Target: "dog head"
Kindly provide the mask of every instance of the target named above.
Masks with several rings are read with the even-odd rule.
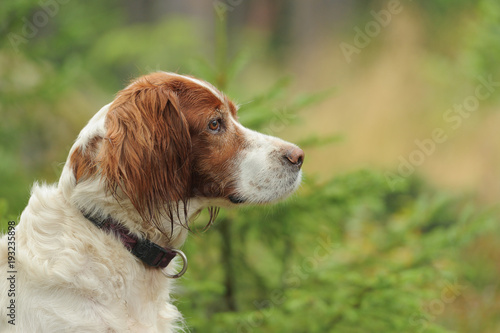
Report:
[[[143,219],[161,227],[164,217],[174,220],[175,216],[186,215],[192,198],[206,206],[215,206],[270,203],[284,198],[296,190],[301,181],[301,168],[304,158],[303,151],[291,143],[247,129],[238,122],[237,107],[222,93],[207,82],[190,77],[170,73],[158,72],[137,79],[119,93],[113,102],[101,109],[82,131],[71,151],[67,165],[73,187],[89,181],[102,185],[104,191],[119,200],[128,200]]]

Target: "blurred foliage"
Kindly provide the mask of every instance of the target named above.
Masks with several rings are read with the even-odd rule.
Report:
[[[497,61],[500,50],[500,3],[496,0],[437,0],[412,2],[408,1],[396,1],[402,11],[395,15],[404,15],[411,13],[421,24],[425,37],[423,41],[428,54],[423,54],[422,58],[433,64],[431,71],[436,71],[435,75],[448,84],[457,82],[457,77],[450,77],[448,73],[459,73],[462,84],[466,84],[480,76],[486,77],[492,75],[497,78],[500,74],[500,68]],[[352,26],[356,25],[363,29],[366,23],[374,20],[373,12],[387,11],[390,1],[372,0],[359,0],[355,2],[356,13],[353,21],[348,21],[348,33],[352,35]],[[369,59],[374,55],[369,52],[363,52],[362,58]],[[500,94],[496,93],[497,99]]]
[[[463,258],[469,247],[490,233],[499,233],[497,216],[490,212],[482,212],[472,205],[467,198],[458,198],[432,190],[415,178],[406,179],[397,190],[391,190],[381,173],[364,170],[341,176],[323,184],[308,178],[299,193],[286,203],[271,208],[265,207],[223,212],[218,221],[207,233],[193,237],[186,243],[186,252],[191,254],[191,267],[179,290],[179,306],[193,332],[449,332],[454,331],[471,332],[463,329],[471,318],[456,317],[447,325],[442,325],[459,301],[467,295],[481,292],[485,287],[499,288],[495,259],[487,260],[476,255]],[[228,255],[235,273],[234,302],[232,312],[227,302],[223,263]],[[476,332],[492,332],[500,329],[500,320],[492,310],[473,320],[479,324]],[[232,253],[212,245],[226,242],[219,231],[227,220],[231,221]],[[480,258],[483,267],[478,269],[477,262]],[[498,255],[498,243],[493,249]]]
[[[364,169],[322,183],[309,174],[299,193],[285,203],[272,207],[245,208],[241,211],[223,211],[213,228],[202,235],[195,232],[185,246],[191,265],[177,292],[178,304],[192,332],[500,332],[498,282],[500,252],[498,211],[486,212],[472,204],[469,198],[448,195],[433,189],[417,178],[405,178],[396,189],[390,189],[382,173]],[[35,179],[57,180],[62,164],[46,161],[64,161],[71,142],[91,115],[110,99],[130,78],[156,70],[169,70],[197,75],[217,85],[240,103],[240,121],[248,127],[277,135],[285,128],[300,123],[299,111],[321,101],[332,94],[332,89],[300,95],[291,91],[292,79],[286,75],[270,80],[248,76],[257,82],[251,89],[241,80],[235,84],[242,72],[255,70],[248,60],[263,50],[253,43],[238,51],[232,50],[228,42],[225,21],[217,20],[216,46],[211,46],[211,39],[195,34],[197,22],[190,18],[174,16],[148,21],[132,20],[124,2],[116,0],[79,2],[22,0],[0,3],[0,69],[0,229],[9,220],[14,220],[26,204],[31,184]],[[439,0],[412,2],[411,7],[425,22],[429,51],[426,64],[435,79],[448,83],[459,79],[447,76],[451,67],[459,67],[465,86],[481,75],[498,74],[500,4],[496,0],[462,1]],[[58,4],[50,18],[28,37],[25,33],[48,2]],[[366,22],[366,15],[385,6],[385,1],[357,0],[359,22]],[[313,133],[302,140],[303,146],[314,147],[340,141],[340,136],[319,137]],[[269,52],[278,52],[277,60],[286,57],[282,41],[274,34]],[[275,72],[264,65],[257,73],[272,73],[264,78],[272,78]]]

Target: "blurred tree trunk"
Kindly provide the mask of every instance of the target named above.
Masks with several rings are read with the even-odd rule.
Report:
[[[227,217],[219,221],[219,228],[222,239],[221,256],[221,261],[224,272],[224,284],[225,288],[224,299],[228,310],[233,312],[238,310],[237,305],[235,291],[235,279],[236,275],[233,260],[234,255],[233,242],[232,225],[233,221]]]

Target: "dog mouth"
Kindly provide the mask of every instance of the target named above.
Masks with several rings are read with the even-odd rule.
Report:
[[[229,195],[228,198],[231,203],[237,204],[241,204],[245,202],[246,200],[242,198],[235,195]]]

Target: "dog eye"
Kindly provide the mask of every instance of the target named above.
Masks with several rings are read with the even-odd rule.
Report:
[[[221,125],[220,119],[215,119],[217,120],[211,120],[208,125],[208,127],[210,130],[215,132],[220,130],[220,123]]]

